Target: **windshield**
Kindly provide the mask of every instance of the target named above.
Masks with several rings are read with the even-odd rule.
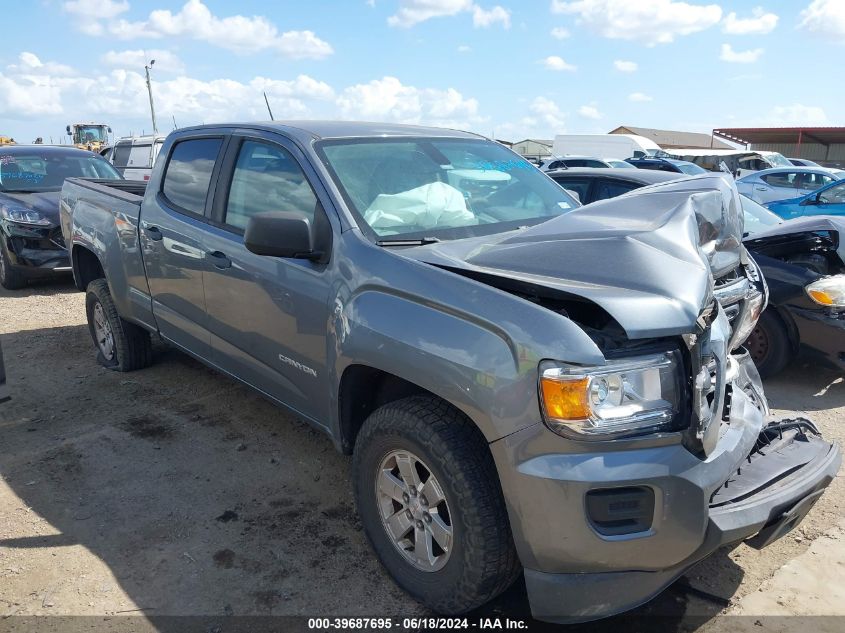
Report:
[[[744,217],[745,235],[752,235],[771,227],[782,223],[782,219],[745,195],[741,193],[740,198]]]
[[[768,152],[762,156],[765,160],[771,164],[776,167],[793,167],[792,163],[785,157],[781,154],[777,152]]]
[[[105,126],[87,125],[76,127],[76,135],[75,142],[82,143],[88,143],[95,142],[104,143],[107,139],[106,130]]]
[[[35,192],[60,190],[65,179],[71,177],[77,177],[107,179],[121,179],[120,175],[108,162],[98,155],[90,155],[84,152],[77,153],[12,153],[4,154],[0,149],[0,192]]]
[[[695,175],[707,173],[707,170],[693,163],[685,162],[676,162],[675,165],[682,173],[690,175]]]
[[[485,140],[429,138],[367,139],[325,140],[316,146],[346,201],[365,229],[377,238],[400,236],[405,239],[427,238],[452,239],[495,233],[541,222],[580,206],[573,198],[530,163],[497,143]]]

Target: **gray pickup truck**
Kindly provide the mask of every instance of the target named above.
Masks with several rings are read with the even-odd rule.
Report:
[[[377,555],[399,585],[437,613],[462,614],[497,596],[523,572],[533,615],[549,621],[590,620],[627,610],[652,598],[690,566],[722,545],[748,539],[761,547],[787,532],[802,519],[838,471],[840,453],[803,417],[771,420],[758,374],[741,344],[766,303],[766,284],[742,245],[742,217],[737,191],[717,173],[676,181],[584,207],[528,162],[497,143],[471,134],[423,127],[336,122],[204,126],[179,130],[168,136],[148,184],[68,179],[61,193],[62,224],[78,289],[86,291],[87,316],[100,364],[125,372],[151,363],[151,333],[251,387],[327,433],[341,452],[353,454],[354,487],[360,519]]]

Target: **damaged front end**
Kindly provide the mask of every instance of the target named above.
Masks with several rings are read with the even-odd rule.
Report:
[[[587,367],[547,356],[538,366],[538,397],[544,424],[527,427],[490,444],[500,476],[535,618],[561,622],[590,620],[624,611],[650,599],[696,562],[724,544],[755,537],[765,545],[795,526],[834,477],[840,462],[839,448],[823,440],[809,421],[771,420],[762,384],[754,363],[742,345],[767,303],[768,289],[760,270],[741,242],[743,227],[738,193],[721,176],[704,176],[647,188],[582,208],[531,228],[503,236],[434,244],[406,250],[406,255],[488,284],[552,311],[578,324],[605,356],[605,364]]]

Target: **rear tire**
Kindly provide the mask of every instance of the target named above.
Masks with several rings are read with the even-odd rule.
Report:
[[[5,244],[5,238],[0,234],[0,285],[9,290],[17,290],[26,286],[26,278],[22,273],[14,268],[9,258]]]
[[[385,405],[374,412],[365,422],[356,440],[353,463],[353,478],[358,509],[364,529],[379,559],[398,585],[416,599],[438,613],[460,614],[481,606],[508,588],[521,572],[495,465],[486,440],[471,420],[445,402],[432,397],[414,396]],[[378,481],[399,485],[386,494]],[[407,469],[408,462],[413,465],[411,477],[406,477]],[[404,538],[396,538],[395,533],[406,534]],[[391,473],[394,478],[381,479]]]
[[[96,279],[88,285],[86,293],[86,310],[90,332],[98,352],[97,357],[98,362],[109,369],[125,372],[141,369],[150,365],[152,361],[152,347],[149,333],[144,329],[121,318],[111,297],[108,285],[105,279]]]
[[[782,319],[773,309],[767,309],[762,314],[757,324],[745,344],[762,378],[768,378],[780,372],[788,363],[792,356],[792,348],[787,328]]]

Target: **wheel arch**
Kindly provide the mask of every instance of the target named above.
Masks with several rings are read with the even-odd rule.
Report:
[[[429,396],[437,399],[460,411],[460,409],[444,398],[415,383],[389,372],[364,364],[351,364],[344,369],[338,389],[337,412],[339,424],[338,441],[341,451],[346,454],[352,453],[357,436],[367,417],[383,405],[415,395]]]
[[[106,279],[105,270],[98,256],[92,250],[82,245],[76,244],[72,246],[71,255],[74,283],[78,290],[85,291],[89,283],[97,279]]]

